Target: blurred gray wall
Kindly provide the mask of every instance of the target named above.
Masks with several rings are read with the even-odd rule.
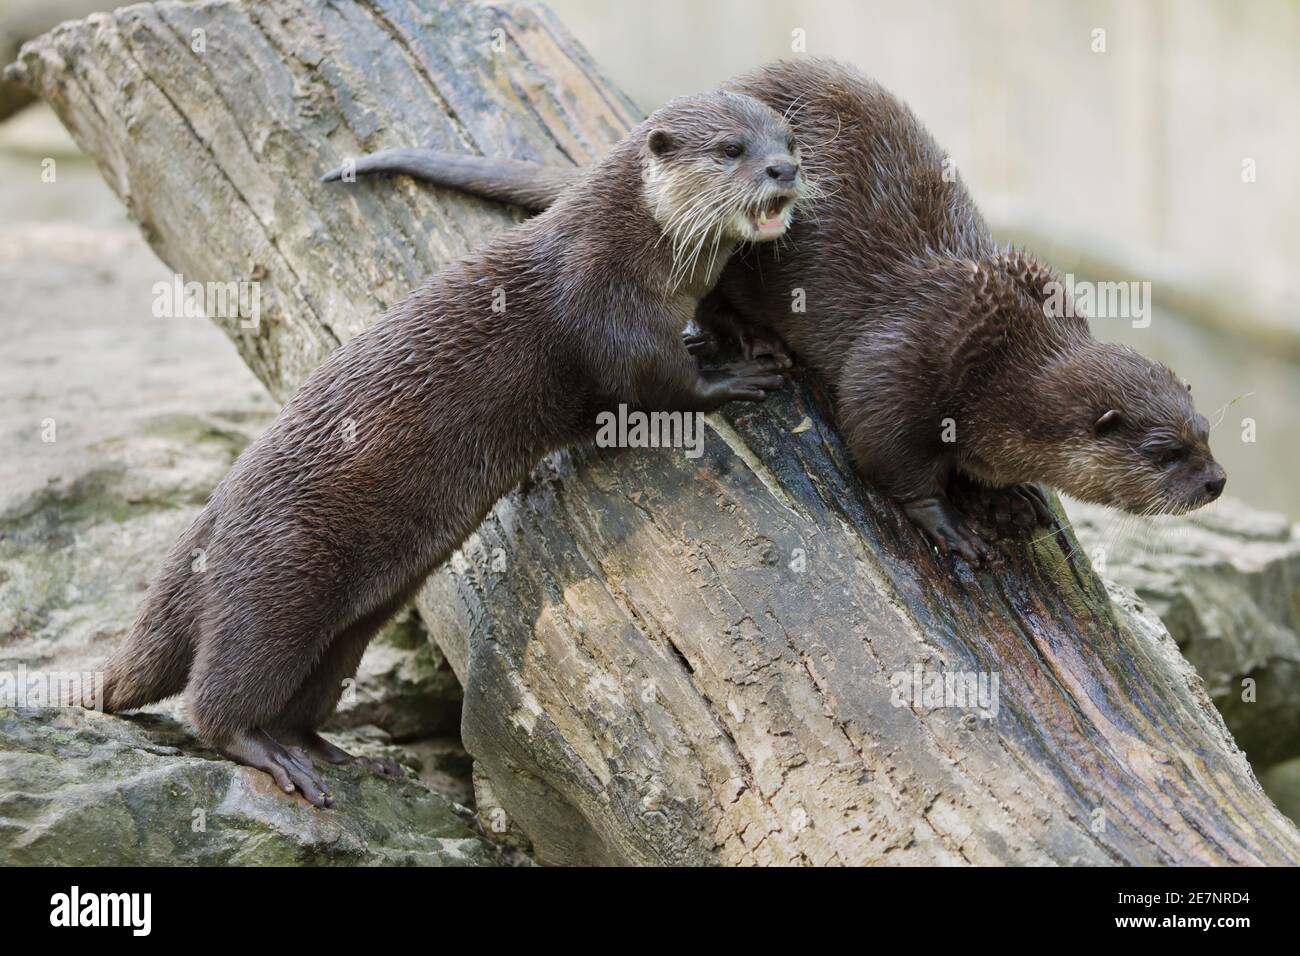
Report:
[[[1300,248],[1300,5],[1292,0],[1008,0],[551,0],[551,5],[611,76],[647,110],[673,95],[705,89],[747,68],[790,54],[792,30],[806,30],[807,53],[850,60],[908,102],[957,162],[982,207],[994,222],[1020,218],[1116,242],[1154,247],[1197,269],[1204,279],[1244,287],[1270,311],[1295,320],[1300,310],[1295,261]],[[1258,180],[1242,183],[1242,161],[1254,159]],[[1094,29],[1105,29],[1106,52],[1092,52]]]

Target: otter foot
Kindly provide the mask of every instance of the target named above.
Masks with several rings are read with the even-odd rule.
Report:
[[[1044,493],[1038,486],[1031,484],[1014,485],[1011,490],[1027,503],[1033,513],[1036,524],[1056,530],[1058,529],[1058,523],[1055,513]]]
[[[700,372],[707,398],[719,403],[730,401],[762,401],[773,391],[779,389],[786,381],[779,371],[779,361],[771,356],[732,363]]]
[[[272,776],[278,786],[287,793],[300,792],[304,798],[317,807],[326,808],[332,805],[333,799],[305,750],[299,747],[286,748],[259,728],[239,734],[217,749],[224,756],[237,763],[265,771]]]
[[[317,759],[334,765],[355,764],[380,775],[404,779],[407,775],[398,762],[389,757],[371,757],[351,754],[317,734],[313,732],[302,736],[303,744],[309,754]]]
[[[977,564],[992,557],[994,553],[980,535],[974,531],[946,498],[932,497],[904,502],[905,511],[914,524],[918,526],[941,553],[947,554],[955,551],[972,564]]]

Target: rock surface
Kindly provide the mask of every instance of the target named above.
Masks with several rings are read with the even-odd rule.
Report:
[[[1178,518],[1139,519],[1071,501],[1068,510],[1081,543],[1102,575],[1136,592],[1166,626],[1182,652],[1195,667],[1237,741],[1258,772],[1300,755],[1300,574],[1300,531],[1284,516],[1257,510],[1237,500],[1223,500],[1209,510]]]
[[[99,10],[112,9],[114,4],[105,0],[0,0],[0,68],[14,60],[22,43],[52,28],[61,21],[79,18]],[[35,98],[31,92],[20,85],[0,78],[0,120],[32,103]]]
[[[11,124],[0,139],[0,201],[19,218],[32,213],[26,181],[39,181],[39,156],[59,155],[58,207],[90,222],[22,223],[0,227],[0,282],[16,304],[4,318],[5,363],[0,387],[0,691],[18,670],[91,672],[123,636],[162,554],[191,520],[239,452],[272,418],[276,407],[221,334],[205,319],[156,318],[151,309],[153,282],[169,278],[92,170],[47,135],[51,126],[26,113],[20,132]],[[496,859],[455,804],[472,804],[471,766],[457,737],[461,689],[414,616],[395,622],[371,647],[330,728],[332,738],[355,751],[391,755],[418,771],[419,779],[399,785],[350,770],[325,771],[339,798],[338,809],[321,814],[268,788],[267,778],[216,759],[184,730],[179,701],[166,702],[131,720],[64,710],[0,708],[0,863],[484,863]],[[206,832],[191,829],[196,810],[206,816]]]
[[[418,619],[408,613],[383,630],[367,650],[356,679],[356,685],[345,692],[338,709],[327,725],[326,730],[354,730],[368,726],[382,728],[394,741],[403,742],[458,735],[462,693],[454,674]]]
[[[153,715],[124,719],[75,709],[0,709],[0,776],[5,782],[0,797],[0,860],[9,865],[492,865],[496,852],[465,822],[471,811],[453,804],[416,781],[388,781],[358,768],[328,768],[324,774],[339,803],[335,809],[319,812],[300,798],[279,793],[268,776],[219,758],[169,718]]]

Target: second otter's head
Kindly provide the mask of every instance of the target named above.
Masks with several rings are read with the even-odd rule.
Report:
[[[951,373],[978,425],[971,466],[999,483],[1044,482],[1075,498],[1141,514],[1186,513],[1219,498],[1227,476],[1209,449],[1207,420],[1195,409],[1189,389],[1169,368],[1128,347],[1096,340],[1075,307],[1061,313],[1050,296],[1061,285],[1053,272],[1025,254],[1009,251],[991,259],[937,272],[942,288],[964,290]]]
[[[761,242],[781,237],[789,227],[794,205],[803,188],[799,147],[789,126],[779,114],[754,97],[730,92],[717,92],[675,99],[655,112],[644,125],[643,166],[646,202],[679,256],[699,257],[722,243]]]
[[[1210,452],[1207,419],[1194,408],[1189,389],[1167,367],[1125,346],[1088,339],[1052,367],[1040,389],[1049,408],[1066,411],[1066,425],[1056,437],[1047,480],[1076,498],[1143,514],[1186,513],[1218,498],[1226,483],[1226,473]]]

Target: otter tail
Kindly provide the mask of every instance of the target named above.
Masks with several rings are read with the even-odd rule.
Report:
[[[506,160],[428,149],[391,149],[373,153],[326,173],[321,182],[339,181],[349,169],[359,175],[374,173],[399,173],[482,197],[510,203],[534,212],[542,211],[555,201],[558,195],[581,175],[579,168],[564,169],[526,161]]]
[[[151,583],[142,608],[124,644],[111,653],[103,665],[103,708],[113,713],[131,710],[180,693],[186,686],[193,657],[199,586],[202,579],[202,552],[194,553],[211,519],[206,509],[169,553],[156,579]]]

